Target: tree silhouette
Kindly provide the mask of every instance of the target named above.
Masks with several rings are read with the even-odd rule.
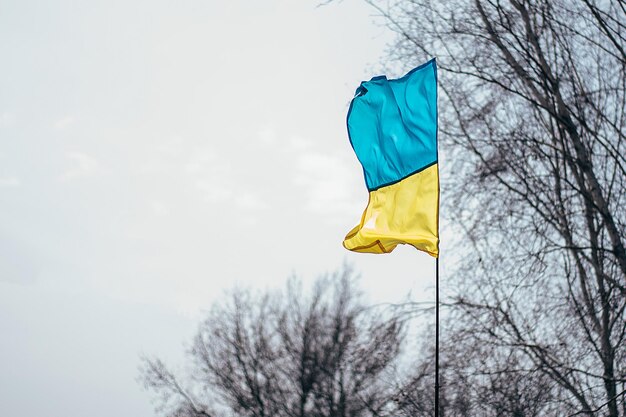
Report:
[[[345,269],[339,273],[317,280],[307,296],[297,280],[291,279],[283,292],[253,295],[250,291],[236,290],[225,300],[215,305],[200,327],[188,352],[190,373],[185,377],[176,376],[160,359],[144,359],[141,374],[146,387],[155,393],[161,410],[165,415],[176,417],[248,416],[253,417],[344,417],[387,416],[393,407],[393,387],[387,382],[399,357],[404,325],[397,317],[385,315],[365,307],[355,287],[351,270]]]

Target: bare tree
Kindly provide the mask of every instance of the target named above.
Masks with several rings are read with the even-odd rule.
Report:
[[[465,234],[457,250],[459,267],[449,291],[453,307],[444,337],[449,353],[469,356],[466,366],[459,360],[448,362],[458,377],[469,378],[470,386],[487,391],[466,394],[476,408],[499,396],[523,399],[541,388],[543,404],[521,414],[480,411],[476,415],[588,415],[625,416],[626,364],[626,128],[626,4],[620,0],[419,0],[383,2],[369,1],[399,35],[389,57],[407,68],[436,55],[440,69],[440,139],[442,144],[443,212],[455,229]],[[524,394],[511,392],[506,380],[537,383]],[[471,349],[461,352],[454,345],[459,340],[472,340]],[[448,375],[444,392],[449,396],[454,385]],[[444,253],[444,262],[457,256]]]
[[[441,360],[440,380],[442,387],[440,394],[440,415],[460,417],[539,417],[563,415],[557,412],[560,407],[553,406],[549,378],[539,371],[526,368],[530,363],[523,355],[501,349],[494,349],[492,345],[481,343],[474,338],[456,334],[452,336],[454,343],[446,343]],[[434,362],[432,355],[420,358],[411,377],[398,389],[396,399],[398,417],[435,416],[433,392]]]
[[[296,280],[291,280],[285,291],[254,296],[248,291],[236,290],[226,301],[216,304],[200,327],[188,353],[190,372],[186,378],[177,377],[159,359],[144,359],[141,374],[146,387],[154,391],[164,414],[174,417],[209,417],[226,416],[275,417],[337,417],[386,416],[392,408],[393,388],[387,381],[399,357],[404,324],[397,318],[366,308],[354,286],[354,280],[349,269],[317,281],[307,296]]]

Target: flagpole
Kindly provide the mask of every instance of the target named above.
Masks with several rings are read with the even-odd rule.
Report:
[[[436,298],[435,317],[436,321],[435,334],[435,417],[439,417],[439,256],[436,259]]]

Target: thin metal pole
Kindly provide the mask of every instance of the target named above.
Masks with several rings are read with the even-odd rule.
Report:
[[[435,417],[439,417],[439,259],[437,256],[436,261],[436,300],[435,317],[436,321],[435,334]]]

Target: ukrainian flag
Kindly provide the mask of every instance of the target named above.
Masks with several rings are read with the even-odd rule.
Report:
[[[351,144],[363,168],[366,185],[369,191],[369,201],[359,224],[348,233],[343,242],[344,247],[350,251],[373,253],[389,253],[399,244],[408,244],[435,257],[439,254],[438,218],[439,214],[439,186],[437,140],[437,112],[436,63],[434,59],[410,71],[403,78],[389,80],[384,76],[375,77],[359,86],[351,103],[347,118],[348,132]]]

